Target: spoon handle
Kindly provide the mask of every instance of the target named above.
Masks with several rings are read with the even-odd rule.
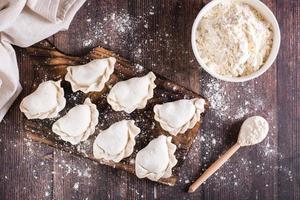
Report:
[[[188,191],[189,193],[193,192],[204,182],[220,168],[240,147],[240,144],[236,143],[224,154],[208,168],[194,183],[190,186]]]

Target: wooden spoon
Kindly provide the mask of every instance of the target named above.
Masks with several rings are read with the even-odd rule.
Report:
[[[269,130],[269,126],[267,121],[262,117],[258,116],[253,116],[244,121],[240,130],[238,140],[236,144],[235,144],[224,154],[207,169],[189,188],[188,192],[191,193],[193,192],[204,182],[222,166],[241,146],[246,146],[253,145],[259,143],[266,137]]]

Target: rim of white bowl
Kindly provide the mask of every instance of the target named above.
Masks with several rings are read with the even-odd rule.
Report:
[[[258,0],[235,0],[235,2],[243,2],[248,4],[258,11],[264,18],[266,20],[272,25],[273,33],[273,42],[271,51],[268,58],[265,63],[260,69],[253,73],[249,75],[240,77],[229,77],[218,74],[209,69],[200,56],[197,48],[196,37],[197,30],[199,25],[199,23],[203,16],[211,9],[218,4],[224,3],[224,0],[213,0],[203,7],[198,14],[193,24],[192,29],[191,36],[191,40],[193,52],[198,62],[202,68],[212,76],[218,79],[229,82],[243,82],[248,81],[254,79],[258,77],[264,73],[271,67],[275,60],[278,54],[280,45],[281,39],[280,29],[276,18],[273,13],[265,4]]]

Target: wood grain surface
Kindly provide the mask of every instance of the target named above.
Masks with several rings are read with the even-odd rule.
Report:
[[[300,199],[300,125],[300,90],[298,84],[300,77],[298,68],[300,53],[300,0],[263,0],[271,9],[278,19],[282,36],[282,43],[278,57],[272,68],[259,78],[245,83],[226,83],[214,79],[200,69],[191,51],[190,36],[191,26],[196,15],[208,1],[194,0],[103,0],[88,0],[77,14],[68,31],[58,33],[48,39],[58,48],[67,54],[82,55],[98,45],[111,50],[134,62],[138,63],[207,98],[213,103],[212,108],[206,115],[203,126],[189,154],[177,185],[173,187],[165,186],[145,180],[140,180],[125,172],[96,164],[49,147],[25,140],[23,126],[24,118],[18,108],[21,99],[30,92],[33,82],[37,75],[33,71],[33,62],[24,49],[16,48],[17,52],[23,91],[0,125],[0,199],[172,199]],[[268,138],[257,146],[241,148],[222,168],[193,194],[188,194],[186,191],[191,182],[197,178],[201,173],[235,142],[241,122],[247,117],[256,114],[262,115],[269,121],[271,129]]]

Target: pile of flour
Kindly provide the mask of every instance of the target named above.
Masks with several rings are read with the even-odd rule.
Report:
[[[262,117],[258,116],[254,116],[249,118],[242,124],[238,139],[238,143],[242,146],[246,146],[253,145],[259,143],[264,140],[267,135],[269,131],[269,125],[267,121]]]
[[[273,41],[273,34],[271,25],[260,16],[258,12],[247,4],[238,2],[229,2],[220,4],[216,6],[206,15],[201,19],[197,32],[197,45],[200,56],[209,68],[213,71],[221,75],[232,77],[235,77],[248,75],[256,71],[264,64],[270,53]]]

